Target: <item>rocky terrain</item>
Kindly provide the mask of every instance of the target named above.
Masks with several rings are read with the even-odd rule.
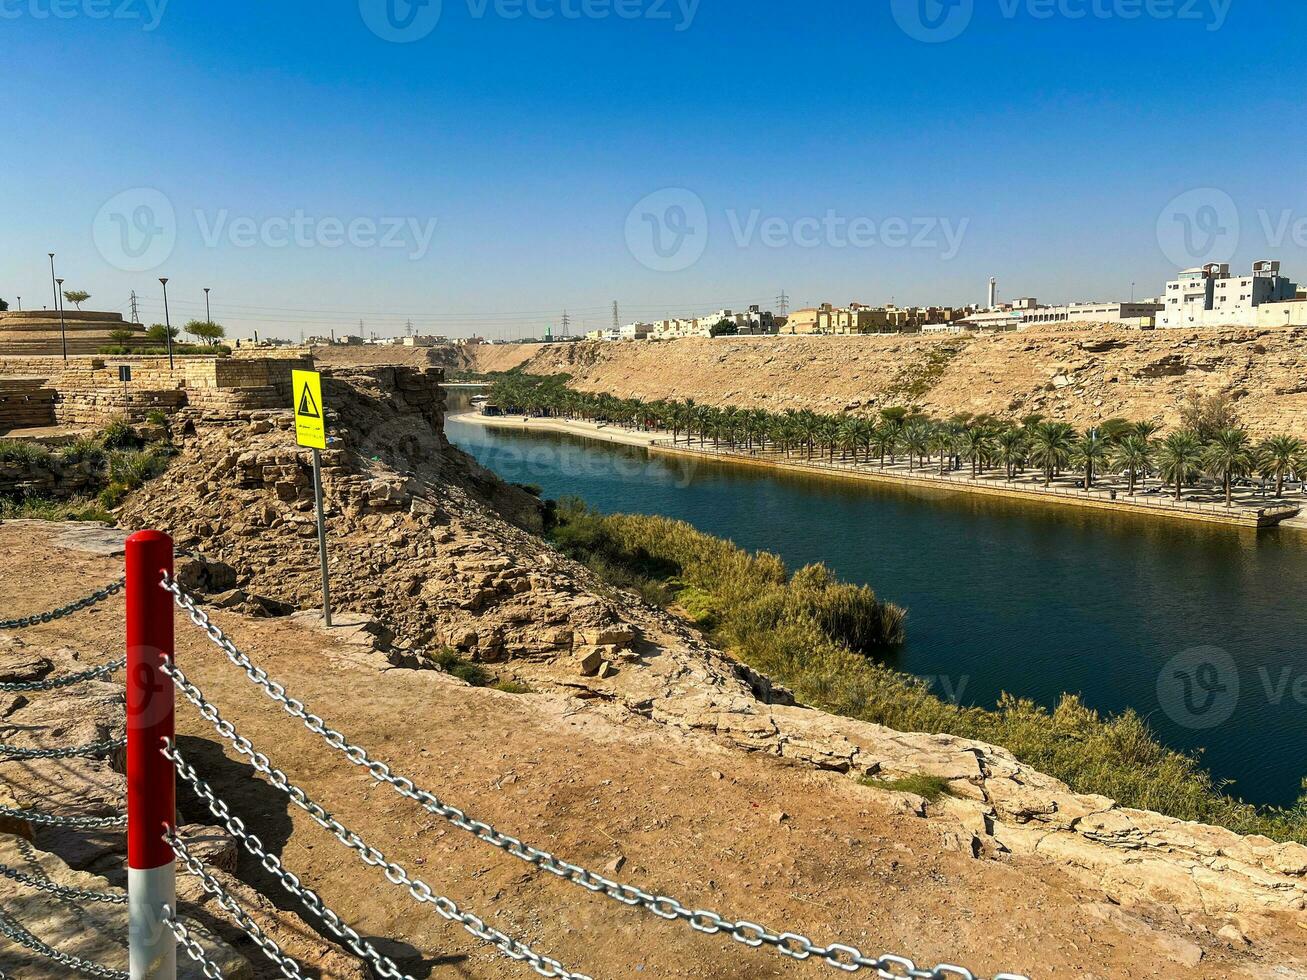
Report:
[[[1307,848],[1179,821],[1071,791],[998,747],[930,733],[904,733],[811,710],[711,645],[686,622],[602,583],[537,537],[542,505],[526,491],[503,485],[444,441],[438,370],[337,367],[325,380],[336,443],[324,456],[334,594],[346,626],[325,633],[312,611],[319,598],[308,454],[294,447],[288,412],[185,410],[170,421],[181,450],[167,473],[128,500],[121,522],[169,530],[185,553],[178,578],[200,593],[239,643],[327,719],[425,786],[537,844],[698,906],[864,947],[1040,977],[1307,977]],[[482,847],[347,765],[268,703],[194,630],[179,623],[179,661],[247,735],[355,826],[495,922],[593,976],[778,977],[825,972],[621,908]],[[406,968],[473,977],[517,976],[523,970],[430,916],[416,917],[404,894],[347,869],[363,869],[214,743],[205,722],[183,710],[185,732],[219,788],[329,901],[353,910]],[[31,555],[49,532],[15,523],[0,526],[0,596],[19,615],[115,575],[114,558],[85,556],[47,566],[39,596],[30,589]],[[0,653],[0,664],[23,663],[63,646],[91,660],[120,643],[121,600],[42,628],[29,648]],[[453,652],[519,694],[468,686],[439,669]],[[948,787],[935,801],[862,783],[927,774]],[[280,901],[257,864],[241,856],[235,877]],[[290,919],[278,928],[314,942]],[[354,975],[334,965],[323,976]]]
[[[706,404],[833,412],[874,410],[888,405],[911,404],[943,418],[962,411],[1016,417],[1037,412],[1082,426],[1114,416],[1176,423],[1183,397],[1223,392],[1235,399],[1242,423],[1258,436],[1281,432],[1307,436],[1307,329],[1237,329],[1137,331],[1111,327],[1087,329],[1031,329],[1024,332],[968,336],[754,337],[679,340],[656,343],[579,343],[563,345],[483,345],[464,349],[472,369],[485,372],[514,369],[543,374],[569,373],[576,388],[644,399],[691,398]]]

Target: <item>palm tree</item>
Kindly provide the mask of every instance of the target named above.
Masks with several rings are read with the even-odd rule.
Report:
[[[945,475],[947,462],[956,449],[958,441],[958,435],[955,429],[948,424],[941,424],[934,427],[929,440],[929,447],[940,454],[940,476]]]
[[[1258,467],[1263,476],[1274,476],[1276,483],[1275,497],[1280,498],[1283,494],[1283,486],[1286,475],[1298,469],[1300,461],[1306,448],[1300,439],[1284,435],[1270,437],[1263,442],[1258,450]]]
[[[1042,422],[1035,423],[1031,429],[1029,459],[1040,467],[1045,477],[1045,487],[1051,485],[1054,472],[1065,466],[1070,459],[1075,431],[1068,423]]]
[[[964,456],[972,463],[972,479],[977,479],[993,453],[994,447],[993,437],[988,429],[982,426],[976,425],[965,430],[962,441]]]
[[[922,422],[916,422],[905,427],[902,433],[902,443],[909,457],[909,471],[913,470],[917,461],[923,456],[931,444],[932,430],[928,423]]]
[[[1252,470],[1255,460],[1247,432],[1236,428],[1227,428],[1217,432],[1203,454],[1203,464],[1209,474],[1222,479],[1226,507],[1232,507],[1232,484],[1234,478],[1245,476]]]
[[[899,441],[901,429],[886,422],[875,427],[872,432],[870,446],[879,454],[880,468],[884,469],[887,453],[892,457],[895,448]]]
[[[1013,479],[1015,470],[1026,457],[1027,450],[1026,435],[1022,429],[1014,428],[1008,428],[999,433],[997,440],[997,459],[1004,464],[1009,482]]]
[[[1134,434],[1146,439],[1150,439],[1155,436],[1162,428],[1161,424],[1155,421],[1149,420],[1141,420],[1134,423]]]
[[[1081,467],[1084,473],[1084,488],[1087,492],[1092,488],[1094,476],[1098,464],[1102,462],[1108,453],[1109,446],[1106,438],[1101,435],[1098,430],[1091,429],[1082,438],[1077,441],[1072,450],[1072,455],[1077,465]]]
[[[1188,430],[1178,430],[1168,435],[1157,448],[1157,462],[1164,481],[1175,483],[1175,500],[1180,501],[1183,485],[1193,478],[1199,471],[1203,453],[1203,446],[1197,435]]]
[[[1148,438],[1136,434],[1124,436],[1114,448],[1111,456],[1112,464],[1115,468],[1127,470],[1128,474],[1128,494],[1134,496],[1137,478],[1151,466],[1153,450],[1152,442]]]
[[[1096,427],[1099,437],[1110,446],[1113,446],[1125,437],[1135,433],[1135,426],[1125,418],[1113,417],[1103,421]]]

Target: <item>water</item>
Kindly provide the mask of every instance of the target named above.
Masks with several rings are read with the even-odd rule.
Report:
[[[1052,707],[1062,692],[1078,692],[1090,706],[1109,713],[1135,707],[1169,746],[1199,752],[1216,778],[1233,781],[1230,791],[1254,803],[1292,804],[1307,773],[1307,667],[1300,639],[1307,634],[1307,534],[1290,528],[1255,531],[923,490],[811,478],[750,467],[650,456],[645,450],[538,432],[490,429],[453,420],[446,425],[450,439],[507,480],[538,484],[546,497],[579,496],[600,511],[657,514],[684,520],[746,548],[778,552],[792,568],[821,560],[844,580],[865,584],[908,610],[908,642],[890,660],[896,667],[931,680],[937,694],[990,707],[1004,690]]]

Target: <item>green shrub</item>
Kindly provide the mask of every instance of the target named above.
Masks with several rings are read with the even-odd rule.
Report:
[[[452,648],[445,647],[428,655],[437,667],[473,686],[487,686],[493,679],[491,675],[481,667],[465,658]]]
[[[120,483],[112,482],[100,492],[97,499],[101,507],[111,510],[120,506],[130,489]]]
[[[152,424],[159,425],[167,425],[167,416],[165,412],[160,409],[153,409],[146,414],[146,421]]]
[[[506,693],[515,694],[530,694],[535,692],[529,686],[515,681],[502,681],[493,685],[496,690]]]
[[[19,500],[0,496],[0,519],[30,519],[54,521],[93,521],[113,523],[114,517],[105,508],[94,501],[83,499],[60,501],[39,497],[30,497]]]
[[[35,464],[49,460],[50,450],[42,444],[30,441],[5,439],[0,441],[0,462],[24,463]]]
[[[109,475],[111,482],[120,484],[129,490],[137,489],[150,479],[162,472],[166,465],[166,461],[163,456],[152,451],[117,450],[109,454]]]
[[[874,788],[915,794],[931,802],[936,802],[942,795],[953,795],[949,787],[949,780],[944,777],[922,773],[894,779],[880,779],[873,777],[866,777],[861,780],[862,784]]]
[[[142,442],[127,420],[123,418],[115,418],[110,420],[100,432],[98,437],[101,445],[107,450],[139,448]]]
[[[107,454],[100,440],[92,437],[79,437],[72,442],[60,447],[57,451],[60,460],[66,463],[73,464],[82,462],[103,463],[107,458]]]

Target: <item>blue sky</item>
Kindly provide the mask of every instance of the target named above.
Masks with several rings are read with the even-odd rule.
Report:
[[[771,307],[782,288],[796,305],[820,302],[968,303],[982,300],[987,276],[998,275],[1002,295],[1068,300],[1156,294],[1177,265],[1210,258],[1281,258],[1288,275],[1307,280],[1307,211],[1302,68],[1307,6],[1261,0],[986,0],[777,3],[700,0],[451,0],[416,10],[406,35],[407,0],[206,4],[176,0],[0,0],[5,82],[0,88],[0,297],[32,307],[51,303],[46,253],[53,250],[66,283],[93,292],[90,308],[124,309],[131,289],[141,294],[145,322],[161,319],[159,276],[168,276],[174,321],[202,313],[202,287],[211,286],[215,318],[238,334],[358,329],[394,334],[411,318],[419,331],[534,335],[569,308],[576,327],[606,325],[615,298],[625,321],[757,302]]]

